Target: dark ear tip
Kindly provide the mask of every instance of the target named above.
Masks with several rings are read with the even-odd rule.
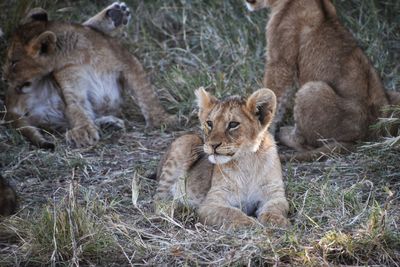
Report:
[[[35,13],[37,14],[32,14],[31,18],[34,20],[39,21],[48,21],[48,18],[46,13]]]
[[[33,22],[34,21],[38,21],[47,22],[48,20],[48,16],[46,10],[45,10],[41,8],[33,8],[27,13],[25,17],[20,20],[20,25],[21,25]]]

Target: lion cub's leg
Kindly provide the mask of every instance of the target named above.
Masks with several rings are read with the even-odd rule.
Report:
[[[297,130],[297,128],[292,126],[284,126],[286,127],[281,127],[278,134],[278,138],[280,142],[289,147],[293,148],[298,151],[303,151],[307,150],[307,148],[305,144],[305,140]]]
[[[168,114],[161,104],[160,100],[149,81],[143,68],[139,61],[134,57],[132,55],[132,65],[126,65],[127,69],[123,72],[124,80],[124,89],[126,89],[130,95],[134,96],[136,100],[146,121],[146,128],[158,127],[161,125],[174,125],[178,124],[178,119],[176,115],[172,115]]]
[[[198,212],[201,222],[205,224],[219,227],[232,228],[240,227],[251,226],[257,225],[257,221],[244,213],[243,211],[238,208],[232,206],[228,201],[229,195],[234,193],[223,190],[227,188],[217,189],[219,188],[212,187],[207,195],[206,199],[204,201],[200,206]]]
[[[191,166],[196,162],[202,149],[203,142],[199,136],[194,134],[188,134],[180,137],[171,144],[168,151],[160,162],[157,174],[158,184],[154,198],[156,201],[163,200],[167,200],[173,198],[182,200],[186,194],[186,188],[185,179]]]
[[[87,89],[86,76],[85,78],[86,73],[83,71],[81,66],[69,66],[53,74],[60,87],[61,94],[65,102],[65,113],[71,129],[66,132],[66,139],[68,143],[73,144],[78,147],[82,147],[90,145],[93,145],[99,141],[99,132],[93,120],[94,116],[91,105],[87,98],[87,92],[85,88]]]
[[[111,36],[115,36],[121,33],[124,27],[127,26],[131,18],[131,14],[129,9],[124,2],[114,2],[94,16],[87,20],[83,25],[96,29]]]
[[[265,195],[260,203],[260,205],[256,211],[256,215],[261,224],[266,225],[271,224],[275,224],[281,226],[286,226],[290,223],[287,218],[287,214],[289,209],[289,206],[285,196],[284,187],[282,181],[279,183],[266,186],[263,189]]]

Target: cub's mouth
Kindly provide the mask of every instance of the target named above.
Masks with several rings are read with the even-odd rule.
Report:
[[[216,164],[224,164],[232,160],[233,159],[236,152],[234,148],[233,150],[232,147],[227,146],[223,146],[221,142],[217,144],[205,144],[204,147],[204,152],[208,155],[208,159],[211,163]]]
[[[228,155],[212,154],[208,156],[208,159],[211,163],[216,164],[223,164],[227,163],[232,160],[233,157]]]

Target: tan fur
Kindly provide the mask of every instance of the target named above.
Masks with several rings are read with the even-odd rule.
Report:
[[[122,17],[117,17],[118,8],[113,4],[85,23],[91,27],[62,22],[47,21],[47,13],[41,9],[36,9],[27,16],[13,35],[7,54],[7,59],[4,69],[4,78],[8,81],[9,87],[6,97],[7,119],[33,143],[41,147],[54,147],[42,135],[39,129],[62,131],[68,130],[66,134],[67,141],[78,146],[85,146],[95,144],[99,138],[98,126],[112,126],[120,128],[125,125],[118,117],[125,92],[128,97],[135,98],[146,120],[146,127],[156,127],[162,124],[171,124],[176,122],[176,116],[168,115],[162,106],[148,79],[144,70],[139,61],[114,39],[108,36],[123,25],[116,23],[107,28],[103,22],[114,23],[113,20],[123,20],[129,15],[126,10],[119,9]],[[107,11],[113,9],[113,19],[108,18]]]
[[[199,118],[204,134],[204,139],[195,134],[187,134],[175,140],[159,164],[157,177],[159,181],[155,197],[157,201],[171,198],[184,202],[197,209],[201,221],[206,224],[226,227],[249,226],[257,224],[256,219],[248,215],[255,216],[261,224],[265,225],[271,223],[286,225],[287,221],[288,204],[285,195],[281,167],[273,137],[268,132],[268,126],[272,119],[275,110],[276,100],[274,93],[268,89],[261,89],[255,92],[246,100],[236,96],[222,100],[218,100],[201,88],[196,91],[199,108]]]
[[[369,126],[377,121],[378,116],[385,116],[380,111],[385,105],[399,103],[399,93],[392,92],[389,98],[385,91],[379,76],[370,62],[358,45],[351,33],[339,22],[334,5],[330,0],[247,0],[246,4],[251,11],[267,7],[271,9],[271,15],[266,29],[267,41],[267,60],[264,79],[264,85],[274,91],[277,96],[279,106],[273,129],[283,116],[290,92],[291,88],[298,85],[299,89],[295,96],[294,117],[295,123],[294,127],[282,129],[278,135],[280,142],[299,151],[293,158],[304,160],[309,160],[333,151],[347,151],[355,141],[374,138],[374,134],[369,130]]]
[[[4,178],[0,175],[0,216],[6,216],[10,215],[15,212],[15,211],[17,204],[16,194],[12,187],[6,182]]]

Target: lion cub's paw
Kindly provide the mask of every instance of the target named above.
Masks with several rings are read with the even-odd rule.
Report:
[[[115,28],[117,28],[121,26],[122,25],[126,26],[129,22],[131,18],[131,14],[129,9],[125,3],[123,2],[115,2],[109,6],[106,11],[106,17],[111,19],[113,23]]]
[[[281,214],[273,212],[265,212],[259,216],[259,220],[262,225],[266,226],[271,225],[275,225],[283,227],[288,227],[290,224],[289,220],[286,217]]]
[[[66,132],[66,137],[67,143],[74,145],[77,147],[83,147],[96,144],[98,142],[99,138],[99,134],[97,129],[94,125],[90,124],[86,124],[86,125],[78,127],[76,127]]]
[[[254,227],[258,225],[259,225],[256,220],[248,216],[239,216],[241,217],[235,218],[228,224],[226,224],[225,223],[224,228],[235,229],[239,229],[245,227]]]
[[[125,128],[125,124],[123,120],[113,116],[103,116],[105,117],[101,117],[95,120],[95,124],[99,127],[104,130],[121,130]]]

